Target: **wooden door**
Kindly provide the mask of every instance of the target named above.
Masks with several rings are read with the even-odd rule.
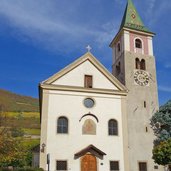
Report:
[[[84,156],[83,157],[81,161],[81,171],[97,171],[97,166],[96,157],[90,154],[88,154]]]

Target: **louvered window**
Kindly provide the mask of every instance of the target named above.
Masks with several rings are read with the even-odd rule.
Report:
[[[92,84],[93,79],[92,81],[92,76],[90,75],[85,75],[84,82],[84,87],[87,88],[92,88],[94,86],[92,85],[93,83]]]

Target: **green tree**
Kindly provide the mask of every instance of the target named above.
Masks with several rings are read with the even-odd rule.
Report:
[[[11,130],[13,130],[14,129],[10,128],[5,124],[3,123],[6,123],[7,116],[6,115],[5,109],[1,104],[0,107],[0,167],[13,166],[24,166],[25,164],[26,153],[24,148],[22,145],[22,139],[20,138],[13,138],[11,135]],[[14,131],[14,135],[15,135],[22,132],[18,131]]]
[[[160,165],[162,165],[166,167],[170,164],[171,164],[171,137],[170,139],[160,142],[158,145],[154,146],[153,151],[153,158],[155,162],[156,163]]]
[[[6,121],[7,118],[5,108],[3,105],[0,105],[0,137],[5,135],[9,133],[9,129],[6,125],[5,127],[3,123]]]
[[[158,144],[162,141],[169,140],[167,139],[171,138],[171,100],[169,101],[164,105],[160,107],[159,111],[154,114],[151,119],[151,125],[155,135],[157,138],[154,143],[157,145]]]
[[[151,119],[151,125],[153,130],[156,137],[156,138],[154,141],[153,154],[153,158],[156,163],[160,165],[167,166],[170,164],[171,164],[171,100],[164,105],[160,107],[159,111],[154,114]]]
[[[21,167],[25,165],[25,151],[21,143],[21,140],[19,139],[15,139],[10,136],[1,136],[0,139],[0,167],[12,166],[16,167],[20,166]]]

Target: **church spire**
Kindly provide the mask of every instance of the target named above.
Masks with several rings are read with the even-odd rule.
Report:
[[[123,27],[132,29],[146,32],[150,32],[151,33],[148,29],[149,28],[146,28],[141,19],[132,1],[133,0],[128,0],[124,15],[122,21],[120,28],[120,31]]]

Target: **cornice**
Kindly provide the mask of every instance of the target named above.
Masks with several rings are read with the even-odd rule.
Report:
[[[44,90],[53,90],[66,91],[77,92],[90,93],[105,94],[112,95],[116,95],[127,96],[128,91],[126,90],[122,91],[118,90],[105,89],[93,88],[87,88],[81,87],[71,86],[57,85],[41,84],[40,83],[40,87]]]

